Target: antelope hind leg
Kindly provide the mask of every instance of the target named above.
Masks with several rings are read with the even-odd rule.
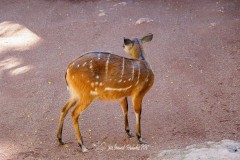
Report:
[[[85,102],[87,101],[83,102],[80,101],[76,106],[72,113],[72,120],[74,127],[77,140],[80,147],[82,151],[83,152],[87,152],[88,150],[86,146],[84,145],[80,130],[79,128],[78,119],[81,113],[88,107],[91,102],[92,101]]]
[[[69,99],[69,100],[62,109],[61,112],[60,118],[59,122],[58,129],[57,137],[60,144],[62,145],[66,144],[62,141],[62,135],[63,125],[65,117],[67,114],[70,108],[71,108],[75,105],[77,101],[73,99]]]

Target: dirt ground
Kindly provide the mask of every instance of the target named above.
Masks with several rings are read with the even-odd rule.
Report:
[[[0,102],[1,106],[0,119],[0,159],[121,159],[143,159],[154,158],[161,150],[166,149],[182,148],[188,145],[202,143],[208,141],[220,141],[224,139],[240,141],[240,0],[205,0],[199,1],[185,0],[174,1],[156,0],[141,1],[133,0],[126,1],[112,0],[94,0],[90,1],[78,0],[38,0],[2,0],[0,7]],[[122,48],[123,37],[141,37],[148,33],[154,33],[153,41],[144,46],[147,58],[155,73],[155,83],[143,100],[142,127],[142,135],[149,145],[145,146],[138,145],[136,138],[129,139],[124,131],[124,118],[118,102],[95,101],[81,116],[79,120],[82,134],[87,147],[92,148],[88,153],[81,153],[76,141],[70,114],[66,117],[63,133],[63,140],[68,144],[60,146],[56,138],[58,120],[60,115],[60,110],[64,105],[68,98],[64,76],[67,66],[72,60],[89,51],[111,51],[115,54],[126,56]],[[132,105],[130,102],[129,116],[130,126],[133,133],[135,132],[135,117]]]

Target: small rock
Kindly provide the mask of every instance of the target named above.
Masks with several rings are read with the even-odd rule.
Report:
[[[238,147],[235,145],[228,145],[226,146],[229,152],[234,153],[238,151]]]
[[[235,160],[239,160],[240,158],[239,147],[240,149],[240,143],[236,141],[228,140],[223,140],[219,142],[204,142],[206,143],[196,145],[192,145],[182,149],[178,149],[166,150],[160,152],[157,157],[153,157],[150,159],[154,159],[175,160],[201,160],[224,160],[228,159]]]
[[[121,2],[119,3],[118,3],[112,6],[114,6],[115,7],[119,5],[120,5],[124,6],[128,4],[125,2]]]
[[[148,18],[140,18],[140,19],[136,21],[136,24],[148,23],[154,21],[152,19]]]
[[[212,27],[216,26],[216,23],[210,23],[210,26],[208,27]]]
[[[103,12],[99,13],[98,16],[101,16],[99,17],[104,16],[107,15]]]

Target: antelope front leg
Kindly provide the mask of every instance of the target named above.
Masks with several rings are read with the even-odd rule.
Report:
[[[134,135],[130,133],[129,125],[128,120],[128,104],[127,97],[123,97],[125,98],[120,99],[120,104],[122,108],[124,115],[125,126],[125,130],[128,136],[130,137],[134,137]]]
[[[74,127],[77,140],[79,145],[82,150],[82,152],[87,152],[88,150],[86,146],[84,145],[82,137],[80,131],[78,121],[78,119],[80,115],[88,106],[91,102],[87,103],[85,103],[79,102],[76,106],[72,113],[72,119]]]
[[[142,139],[141,134],[141,115],[142,107],[141,109],[142,105],[142,97],[135,97],[137,98],[133,98],[133,102],[136,118],[136,135],[140,144],[147,144],[147,142]]]

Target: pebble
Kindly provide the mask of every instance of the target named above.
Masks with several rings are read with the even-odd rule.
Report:
[[[137,26],[138,25],[144,23],[148,23],[153,22],[153,20],[149,18],[140,18],[140,19],[136,21]]]

